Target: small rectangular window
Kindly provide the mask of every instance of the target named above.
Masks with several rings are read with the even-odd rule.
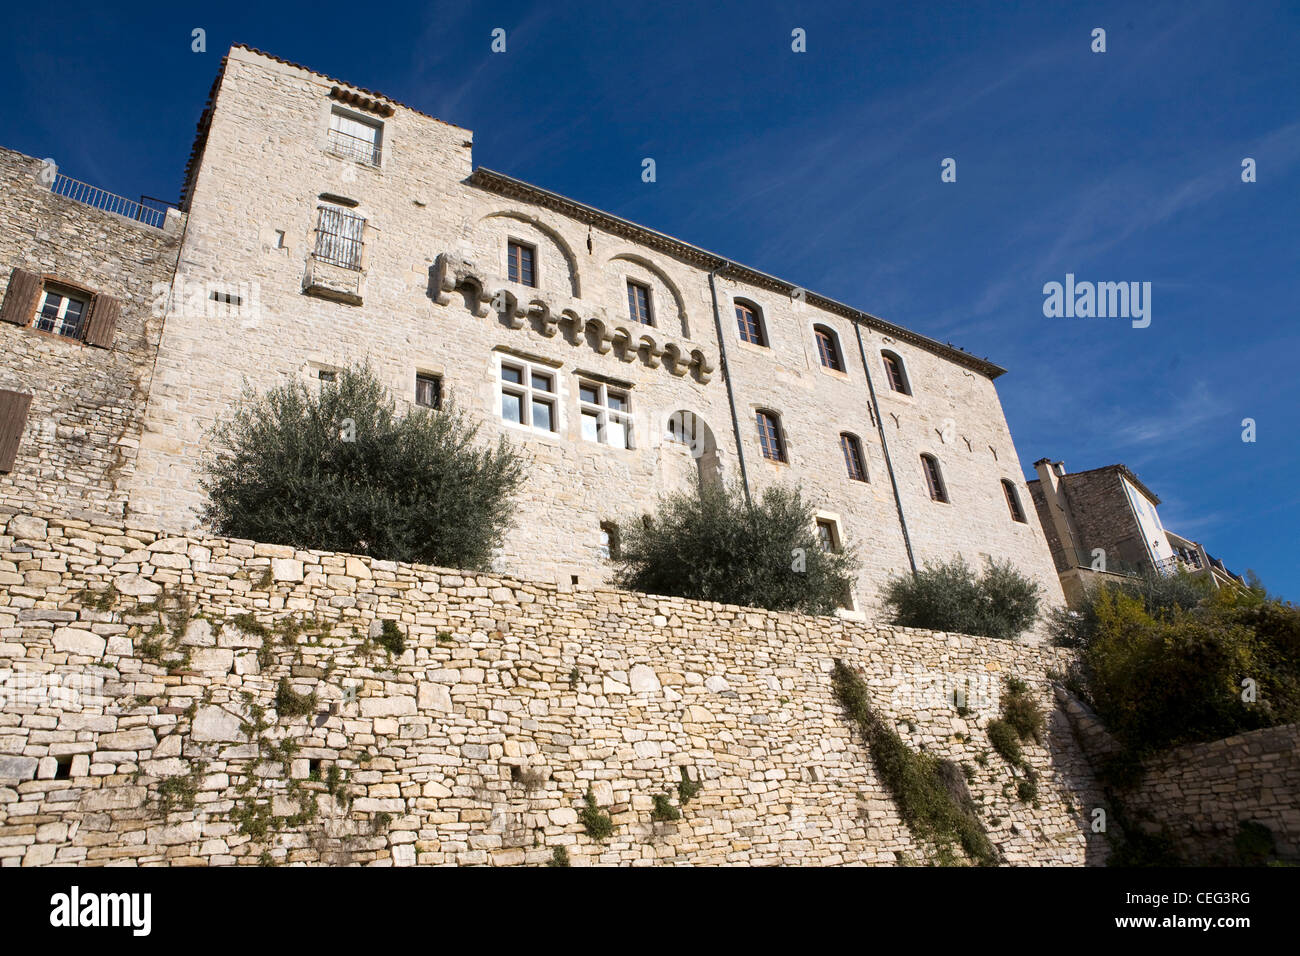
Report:
[[[375,166],[380,165],[383,123],[336,107],[332,107],[328,137],[329,149],[333,154]]]
[[[650,303],[650,291],[648,286],[628,280],[628,290],[629,310],[632,320],[645,325],[653,325]]]
[[[624,449],[632,447],[627,393],[608,386],[604,383],[579,382],[579,394],[582,436],[585,440],[607,444]]]
[[[417,405],[436,409],[441,407],[441,378],[435,375],[416,373],[416,391],[415,400]]]
[[[89,300],[51,288],[45,288],[42,294],[33,327],[39,330],[72,338],[81,338],[84,320],[89,307]]]
[[[837,552],[839,548],[838,534],[834,521],[827,519],[817,519],[816,523],[819,543],[823,550],[830,552]]]
[[[536,286],[534,265],[535,255],[535,247],[513,240],[508,243],[508,281],[532,287]]]
[[[317,373],[318,381],[324,384],[334,384],[337,380],[337,372],[333,370],[320,369]]]

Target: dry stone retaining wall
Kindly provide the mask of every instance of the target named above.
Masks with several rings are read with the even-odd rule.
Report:
[[[565,591],[552,585],[204,536],[167,537],[148,531],[19,513],[0,520],[0,671],[9,671],[0,712],[0,861],[3,865],[165,863],[541,864],[562,846],[575,864],[889,864],[925,861],[930,851],[913,840],[832,694],[829,669],[837,656],[861,671],[878,706],[910,744],[970,766],[972,791],[994,843],[1016,864],[1084,864],[1105,856],[1085,822],[1094,786],[1088,766],[1053,703],[1047,671],[1064,666],[1064,653],[1050,648],[607,590]],[[1026,680],[1052,715],[1045,745],[1026,748],[1040,780],[1037,806],[1016,800],[1013,774],[992,750],[982,728],[996,713],[1001,679],[1011,673]],[[676,807],[682,772],[702,786],[675,822],[651,820],[655,794],[668,794]],[[588,789],[615,826],[607,844],[591,840],[579,819]],[[406,647],[384,650],[381,621],[395,621]],[[953,685],[969,695],[961,717],[948,696]]]

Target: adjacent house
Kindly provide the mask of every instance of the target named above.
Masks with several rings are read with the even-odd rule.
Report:
[[[1087,585],[1099,581],[1149,573],[1172,573],[1179,570],[1208,577],[1214,587],[1235,586],[1244,583],[1197,542],[1165,529],[1157,512],[1160,500],[1126,465],[1116,464],[1071,474],[1066,472],[1064,462],[1043,458],[1034,463],[1038,478],[1027,482],[1068,602],[1075,603]]]

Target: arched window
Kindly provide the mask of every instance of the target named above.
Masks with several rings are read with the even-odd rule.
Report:
[[[825,326],[814,326],[814,330],[819,357],[822,366],[837,371],[844,372],[845,366],[836,335],[832,330]]]
[[[740,337],[745,342],[764,347],[768,345],[762,320],[758,307],[752,303],[735,300],[735,309]]]
[[[923,454],[921,460],[930,497],[936,502],[947,503],[949,499],[937,459],[933,455]]]
[[[911,389],[902,358],[895,353],[890,351],[881,351],[888,381],[892,390],[905,394],[911,394]]]
[[[840,442],[849,478],[860,481],[868,481],[860,440],[855,435],[848,433],[841,433]]]
[[[1001,482],[1011,516],[1015,522],[1027,523],[1019,498],[1017,490],[1011,481],[1004,479]]]
[[[780,426],[779,416],[772,412],[759,410],[756,414],[760,442],[764,457],[770,460],[781,462],[786,462],[786,453],[784,441]]]

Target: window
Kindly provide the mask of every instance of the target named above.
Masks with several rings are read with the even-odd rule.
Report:
[[[907,378],[902,360],[896,353],[886,351],[882,353],[886,373],[891,389],[903,394],[911,394],[910,385]]]
[[[535,250],[533,246],[512,240],[508,244],[508,259],[507,268],[509,281],[532,287],[536,286],[534,265],[535,257]]]
[[[838,552],[840,548],[838,530],[834,521],[830,519],[818,518],[816,524],[819,545],[826,552]]]
[[[785,462],[786,458],[784,443],[779,424],[779,417],[773,413],[759,410],[756,415],[760,441],[764,457],[774,461]]]
[[[346,269],[360,271],[365,219],[353,212],[337,206],[321,206],[314,253],[314,258]]]
[[[72,338],[80,338],[89,303],[87,299],[64,293],[47,287],[43,291],[33,327],[41,331],[48,332]]]
[[[85,289],[74,283],[60,281],[15,267],[11,272],[0,309],[0,322],[40,331],[100,348],[112,348],[116,324],[121,312],[121,301],[113,296]]]
[[[629,280],[627,285],[630,317],[636,322],[646,325],[653,325],[650,304],[650,290],[647,286]]]
[[[930,497],[936,502],[947,503],[949,499],[943,481],[937,460],[934,456],[926,454],[921,456],[921,460]]]
[[[617,524],[613,522],[600,522],[600,544],[599,548],[601,557],[605,559],[616,559],[620,558],[619,531]]]
[[[501,358],[500,369],[501,414],[504,421],[548,432],[556,432],[555,404],[556,398],[554,373],[547,369],[537,368],[527,361]]]
[[[621,448],[631,448],[631,432],[627,392],[600,383],[579,381],[579,400],[582,436],[585,440],[608,444]]]
[[[848,433],[841,433],[840,441],[848,475],[852,480],[863,481],[868,480],[860,441],[856,436]]]
[[[1009,510],[1014,521],[1023,523],[1027,523],[1025,516],[1020,503],[1017,490],[1012,482],[1004,479],[1001,483],[1004,491]]]
[[[336,155],[376,166],[380,165],[383,123],[336,107],[332,107],[328,137],[329,150]]]
[[[767,347],[767,344],[757,308],[751,304],[735,301],[735,309],[740,337],[744,341],[755,345]]]
[[[845,370],[844,362],[840,352],[836,336],[829,328],[822,326],[815,326],[814,329],[820,361],[824,367],[841,372]]]
[[[437,409],[441,407],[442,385],[440,376],[421,373],[416,373],[416,382],[415,401],[417,405]]]

